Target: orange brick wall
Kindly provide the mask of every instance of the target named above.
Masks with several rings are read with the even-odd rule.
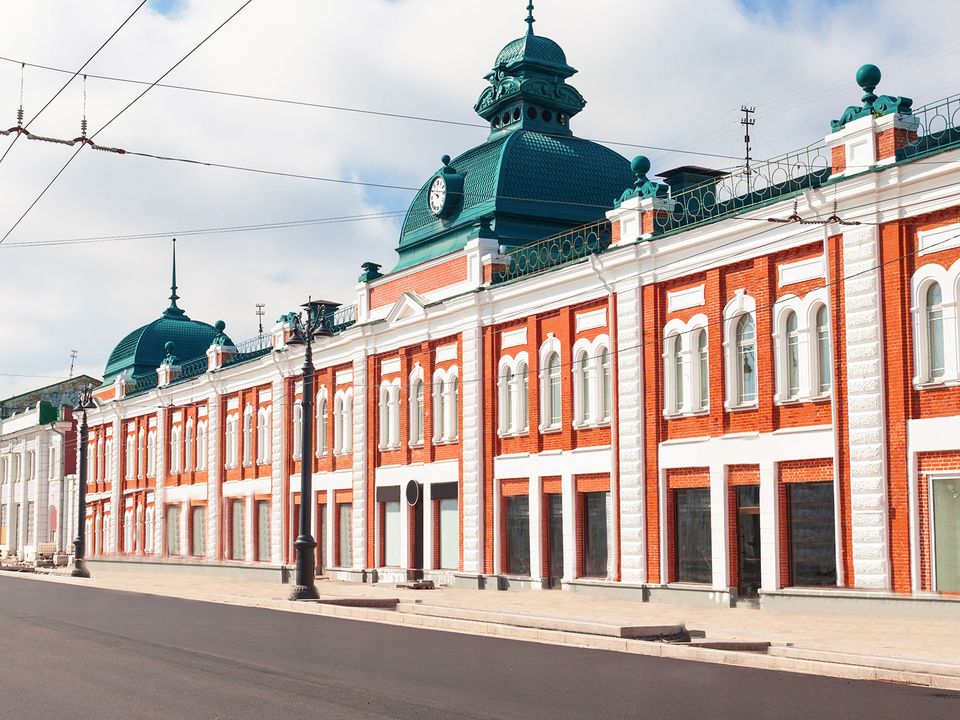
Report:
[[[409,273],[395,279],[387,279],[372,286],[369,290],[369,306],[371,310],[390,305],[396,302],[404,292],[410,291],[423,294],[438,289],[466,281],[468,277],[467,259],[461,256],[422,270]]]

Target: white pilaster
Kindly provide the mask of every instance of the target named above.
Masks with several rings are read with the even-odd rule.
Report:
[[[620,541],[622,580],[628,583],[642,583],[646,581],[644,503],[644,460],[643,456],[644,438],[642,405],[644,394],[641,353],[638,349],[619,353],[617,359],[617,389],[619,440],[619,485]],[[619,292],[617,296],[617,348],[639,348],[642,344],[642,311],[640,290],[638,286]],[[612,535],[615,531],[615,524],[609,529]]]
[[[727,494],[727,474],[725,465],[711,465],[709,469],[710,475],[711,538],[712,572],[712,584],[714,589],[729,589],[729,545],[727,541],[729,524]]]
[[[883,333],[881,316],[882,294],[879,270],[879,247],[878,228],[870,226],[843,233],[844,268],[849,277],[845,281],[846,372],[848,381],[848,412],[854,585],[858,587],[884,589],[890,586],[884,403]]]
[[[575,579],[577,574],[576,517],[576,496],[575,479],[572,473],[562,473],[561,478],[561,486],[563,517],[562,521],[563,537],[563,581],[569,581]]]
[[[222,469],[219,462],[221,438],[219,395],[211,383],[211,391],[207,405],[206,432],[207,502],[206,519],[207,525],[206,554],[209,559],[221,558],[220,537],[220,527],[222,511]]]
[[[155,532],[154,545],[155,553],[159,556],[166,555],[166,542],[165,475],[166,468],[165,457],[166,448],[165,435],[165,429],[166,409],[161,406],[156,413],[157,422],[156,433],[155,462],[155,475],[154,528]]]
[[[532,582],[541,581],[548,569],[543,568],[542,537],[543,533],[542,524],[542,482],[540,477],[534,476],[529,478],[528,493],[530,548],[530,572]]]
[[[760,519],[761,587],[764,591],[776,591],[779,586],[779,513],[776,463],[771,462],[759,463],[759,497]]]
[[[430,570],[434,569],[434,535],[432,497],[432,487],[431,483],[425,483],[422,485],[423,521],[422,527],[423,567],[424,570]]]
[[[357,568],[366,567],[367,493],[367,454],[368,434],[366,401],[367,397],[367,357],[365,352],[359,352],[354,356],[353,363],[354,392],[353,401],[353,459],[352,463],[353,485],[352,522],[353,566]]]
[[[463,332],[461,337],[462,365],[460,384],[462,423],[461,447],[462,451],[462,489],[460,500],[462,507],[463,523],[460,529],[463,541],[463,571],[481,573],[484,563],[483,484],[483,440],[484,424],[482,394],[483,380],[482,359],[483,347],[480,323]]]
[[[278,375],[272,382],[271,431],[271,465],[272,469],[271,484],[270,529],[271,561],[276,564],[282,563],[285,535],[283,528],[283,522],[286,498],[283,491],[286,454],[289,450],[286,443],[285,420],[287,416],[287,398],[284,386],[284,378]],[[312,463],[312,457],[305,460]],[[315,498],[312,508],[316,508]]]

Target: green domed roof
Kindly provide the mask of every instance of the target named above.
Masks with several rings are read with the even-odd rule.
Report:
[[[556,42],[548,38],[530,33],[509,43],[500,52],[495,62],[495,67],[508,66],[518,61],[533,62],[553,66],[564,69],[571,69],[567,64],[565,53]]]
[[[165,343],[172,341],[175,345],[176,355],[182,360],[190,360],[204,355],[218,333],[214,327],[206,323],[189,319],[186,315],[170,316],[165,315],[133,331],[121,340],[110,355],[104,373],[104,384],[109,384],[117,375],[128,370],[135,377],[155,372],[166,355]]]
[[[177,357],[185,362],[203,356],[216,337],[232,345],[222,332],[223,326],[218,322],[220,329],[203,322],[191,320],[182,309],[177,306],[176,263],[176,240],[173,239],[173,251],[170,305],[159,318],[131,332],[120,341],[110,355],[104,373],[104,385],[110,384],[119,374],[129,371],[133,378],[154,373],[168,354],[166,343],[172,342]]]
[[[602,145],[572,136],[559,136],[521,129],[487,141],[455,158],[441,173],[454,171],[463,178],[462,197],[455,199],[451,214],[439,218],[431,212],[428,201],[429,187],[436,175],[432,176],[420,189],[409,208],[404,222],[398,251],[401,256],[397,270],[442,255],[462,247],[484,227],[504,245],[519,245],[582,224],[601,219],[634,178],[628,159]]]

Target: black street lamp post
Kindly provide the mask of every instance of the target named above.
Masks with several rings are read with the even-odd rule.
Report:
[[[71,572],[71,576],[76,577],[89,578],[90,574],[84,562],[85,552],[85,516],[87,473],[87,457],[88,435],[87,410],[95,407],[92,397],[92,387],[88,385],[79,391],[79,399],[73,411],[80,413],[80,420],[78,429],[79,443],[77,523],[77,535],[74,542],[75,550],[74,568]]]
[[[314,368],[312,358],[312,341],[315,336],[331,334],[327,321],[327,309],[336,307],[337,303],[309,300],[304,306],[306,313],[305,322],[302,313],[295,316],[292,336],[287,342],[288,346],[305,346],[305,352],[302,370],[301,433],[301,469],[299,534],[294,543],[296,551],[296,583],[290,594],[290,600],[316,600],[319,596],[315,583],[316,571],[315,550],[318,545],[311,532],[313,452]]]

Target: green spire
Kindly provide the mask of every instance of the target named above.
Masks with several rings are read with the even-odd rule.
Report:
[[[533,15],[534,7],[533,0],[530,1],[527,7],[528,15],[525,21],[528,25],[527,35],[534,35],[533,26],[535,19]]]
[[[177,317],[184,316],[185,311],[177,306],[177,301],[179,297],[177,294],[176,271],[176,239],[172,238],[172,273],[171,286],[170,305],[163,314],[167,317]]]

